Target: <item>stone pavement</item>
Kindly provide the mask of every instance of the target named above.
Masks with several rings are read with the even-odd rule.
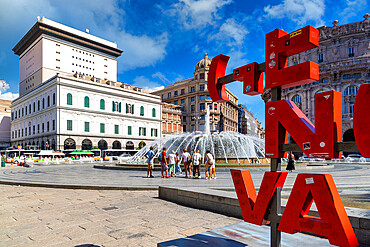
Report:
[[[239,222],[241,220],[210,212],[184,207],[173,203],[158,199],[156,191],[94,190],[74,190],[0,185],[0,246],[71,246],[84,245],[88,246],[93,244],[99,246],[155,246],[159,242],[180,238]]]
[[[46,184],[56,186],[79,186],[89,188],[101,189],[110,187],[115,189],[119,188],[126,189],[156,189],[160,186],[197,187],[227,188],[230,189],[234,188],[231,177],[230,172],[217,172],[216,166],[217,180],[193,179],[186,179],[183,177],[179,177],[168,179],[160,179],[160,172],[154,172],[155,178],[147,179],[145,171],[117,170],[99,169],[93,168],[93,164],[84,164],[80,165],[64,165],[42,166],[35,166],[30,168],[18,167],[0,168],[0,182]],[[334,168],[332,167],[297,167],[297,170],[289,174],[286,182],[283,188],[288,189],[292,187],[298,173],[325,173],[332,174],[337,187],[341,191],[347,189],[354,190],[363,189],[370,190],[370,166],[366,165],[350,164],[335,164]],[[254,184],[258,187],[262,180],[264,172],[270,170],[265,167],[255,168],[248,168],[251,172]]]

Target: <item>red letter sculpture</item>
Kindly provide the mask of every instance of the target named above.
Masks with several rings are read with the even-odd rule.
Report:
[[[358,246],[358,243],[342,202],[331,175],[325,174],[298,174],[297,178],[294,185],[279,225],[278,230],[292,234],[300,231],[304,231],[327,237],[331,244],[341,246]],[[321,218],[307,215],[314,199],[319,214]]]
[[[265,219],[267,214],[269,213],[269,209],[270,201],[277,187],[283,188],[284,183],[287,176],[287,172],[265,172],[263,180],[259,191],[258,198],[256,192],[251,175],[249,170],[231,170],[233,180],[238,199],[241,209],[244,221],[255,224],[259,225],[268,223]]]
[[[369,112],[370,100],[370,84],[362,84],[360,87],[358,92],[356,96],[355,103],[353,118],[353,126],[355,138],[358,148],[363,157],[370,157],[370,136],[369,132],[370,128],[370,116]]]
[[[341,93],[334,91],[329,91],[321,93],[315,95],[315,110],[316,128],[311,122],[292,101],[283,100],[270,102],[266,103],[265,111],[266,137],[265,145],[266,149],[266,156],[272,158],[282,158],[284,153],[281,150],[280,146],[284,141],[287,130],[305,154],[309,157],[335,158],[340,156],[340,153],[335,151],[335,143],[341,141],[342,133],[342,104]]]

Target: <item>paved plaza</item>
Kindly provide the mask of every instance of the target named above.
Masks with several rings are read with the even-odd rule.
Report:
[[[7,183],[49,186],[78,187],[82,189],[49,188],[9,185],[0,185],[0,200],[3,204],[0,208],[0,246],[88,246],[93,244],[99,246],[155,246],[159,242],[181,238],[236,223],[242,220],[210,212],[186,207],[157,198],[159,186],[169,186],[183,188],[199,188],[229,191],[234,194],[230,172],[217,172],[217,180],[193,179],[187,179],[182,176],[169,179],[162,179],[159,172],[154,172],[155,178],[146,178],[146,171],[95,169],[92,164],[80,164],[78,165],[63,165],[24,167],[10,167],[0,169],[0,182]],[[283,197],[288,197],[291,188],[298,173],[327,173],[332,174],[345,205],[370,209],[369,201],[370,179],[369,167],[365,165],[353,164],[337,164],[333,166],[315,167],[298,167],[293,173],[289,173],[283,192]],[[249,168],[257,188],[260,184],[263,174],[268,168]]]
[[[94,244],[100,246],[154,246],[160,242],[184,237],[232,224],[242,220],[202,210],[184,207],[173,203],[158,199],[158,191],[92,190],[79,190],[44,188],[0,185],[0,200],[2,205],[0,209],[0,246],[76,246],[80,245],[87,246]]]

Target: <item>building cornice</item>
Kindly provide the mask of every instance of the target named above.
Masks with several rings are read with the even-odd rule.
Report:
[[[121,56],[123,51],[119,49],[91,40],[69,32],[41,22],[37,22],[15,46],[12,50],[16,54],[20,56],[37,38],[43,34],[49,35],[66,41],[71,42],[84,47],[99,51],[112,56],[117,57]]]

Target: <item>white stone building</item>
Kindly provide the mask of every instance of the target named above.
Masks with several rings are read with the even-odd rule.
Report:
[[[122,51],[118,49],[116,44],[46,19],[42,17],[12,50],[20,57],[20,97],[12,102],[11,143],[16,146],[38,145],[41,149],[50,147],[54,149],[90,149],[95,146],[104,149],[110,148],[119,149],[133,149],[148,143],[161,135],[161,102],[160,97],[149,94],[140,89],[124,83],[116,82],[117,74],[117,63],[116,58],[121,55]]]

